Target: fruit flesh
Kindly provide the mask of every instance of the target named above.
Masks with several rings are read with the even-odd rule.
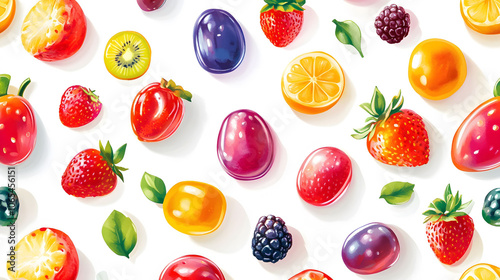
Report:
[[[42,228],[32,232],[19,241],[16,246],[16,263],[15,272],[8,269],[7,272],[10,279],[50,280],[75,280],[77,276],[79,268],[79,262],[75,247],[72,242],[66,234],[58,230],[46,228]],[[10,267],[9,261],[6,268]]]
[[[461,0],[460,8],[462,17],[467,25],[472,29],[480,33],[485,34],[496,34],[500,33],[500,0]]]
[[[497,267],[493,265],[484,263],[480,263],[475,265],[471,267],[463,273],[459,280],[496,280],[500,279],[500,268]]]
[[[307,114],[315,114],[323,112],[329,109],[335,105],[341,97],[344,90],[345,82],[344,72],[336,60],[328,54],[321,52],[313,52],[304,54],[294,59],[285,69],[282,79],[282,90],[285,100],[291,108],[299,112]]]
[[[163,205],[164,214],[167,221],[173,228],[185,234],[192,235],[203,235],[211,233],[221,226],[226,210],[226,201],[224,195],[218,189],[211,185],[199,182],[191,181],[186,181],[175,184],[166,194]]]
[[[15,14],[16,8],[16,4],[15,0],[0,0],[0,33],[4,31],[9,27],[13,20]]]
[[[21,38],[24,48],[36,58],[45,61],[52,61],[61,60],[69,57],[76,53],[81,47],[84,41],[87,29],[85,16],[79,4],[74,0],[41,0],[32,8],[26,17],[23,24]]]
[[[140,34],[133,31],[124,31],[116,34],[108,41],[105,51],[104,60],[107,70],[115,77],[119,79],[129,80],[141,77],[149,69],[151,55],[151,51],[148,41]]]

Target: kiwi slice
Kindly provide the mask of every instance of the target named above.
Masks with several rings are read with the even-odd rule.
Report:
[[[126,80],[131,80],[141,77],[148,69],[150,64],[151,54],[150,46],[146,39],[139,33],[132,31],[125,31],[115,34],[108,42],[105,50],[104,61],[107,69],[115,78]]]

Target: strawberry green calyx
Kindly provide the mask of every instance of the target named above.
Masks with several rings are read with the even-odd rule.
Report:
[[[374,92],[372,99],[370,103],[364,103],[359,106],[371,115],[365,120],[366,124],[365,126],[359,129],[353,129],[357,133],[350,135],[354,138],[358,140],[366,138],[368,136],[370,140],[374,134],[376,126],[383,126],[386,120],[392,115],[396,113],[400,112],[403,105],[404,99],[401,94],[401,89],[398,94],[399,95],[393,97],[391,101],[386,108],[386,102],[384,97],[376,86]]]
[[[180,98],[184,99],[190,102],[191,102],[192,96],[192,94],[188,91],[184,90],[182,86],[176,85],[174,81],[173,80],[169,80],[168,83],[165,78],[164,80],[162,77],[161,83],[161,87],[167,89],[171,90],[173,93],[175,95]]]
[[[8,89],[10,84],[11,76],[8,74],[0,74],[0,97],[8,94]],[[23,97],[24,92],[31,81],[30,78],[25,79],[19,88],[18,92],[18,96]]]
[[[449,183],[445,189],[444,200],[437,198],[429,205],[429,209],[422,214],[426,216],[424,223],[430,222],[443,221],[445,222],[456,221],[456,217],[464,216],[469,215],[461,210],[468,208],[472,201],[462,204],[462,197],[457,190],[456,196],[453,196],[450,185]]]
[[[261,9],[261,13],[263,13],[273,9],[276,10],[284,12],[292,12],[296,10],[299,11],[304,11],[303,5],[307,2],[304,0],[264,0],[267,4]]]
[[[494,97],[499,97],[500,95],[500,79],[498,79],[495,84],[494,89]]]
[[[127,144],[125,144],[119,148],[116,152],[113,152],[113,150],[108,140],[107,144],[104,148],[100,140],[99,142],[100,154],[103,158],[108,164],[112,170],[122,181],[123,182],[124,180],[123,175],[121,171],[125,171],[129,168],[125,168],[115,165],[122,161],[124,157]]]
[[[87,89],[82,87],[83,92],[89,96],[93,102],[97,103],[98,101],[99,103],[99,95],[98,97],[95,93],[95,90]]]

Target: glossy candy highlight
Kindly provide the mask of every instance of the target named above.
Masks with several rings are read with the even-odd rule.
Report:
[[[246,46],[244,34],[239,24],[233,16],[226,11],[218,9],[209,9],[202,13],[198,19],[194,28],[193,36],[195,53],[201,67],[207,71],[214,74],[221,74],[230,72],[234,70],[240,65],[244,58],[246,50]]]
[[[262,117],[254,111],[244,109],[235,111],[228,115],[223,122],[219,133],[217,145],[217,150],[219,161],[226,172],[231,176],[239,180],[254,180],[262,177],[268,172],[272,165],[274,158],[274,142],[272,132],[268,125]]]
[[[226,210],[226,199],[220,190],[213,186],[205,183],[193,181],[186,181],[177,183],[167,193],[164,200],[163,205],[164,214],[167,221],[173,228],[182,233],[190,235],[205,235],[213,232],[219,228],[223,221]]]
[[[500,188],[498,188],[491,190],[486,196],[484,202],[482,211],[482,215],[485,221],[489,224],[495,226],[500,226]]]
[[[387,226],[381,223],[370,223],[357,229],[347,237],[342,248],[342,258],[347,268],[356,273],[361,274],[372,274],[380,272],[389,268],[399,259],[400,247],[398,239],[394,232]]]
[[[332,147],[323,147],[312,152],[304,161],[299,171],[297,178],[297,190],[302,199],[308,203],[317,206],[325,206],[330,204],[337,200],[345,191],[348,187],[351,181],[352,175],[352,165],[348,156],[342,150]]]
[[[176,259],[167,265],[162,272],[158,280],[225,280],[223,273],[217,265],[209,259],[202,256],[196,255],[187,255]]]

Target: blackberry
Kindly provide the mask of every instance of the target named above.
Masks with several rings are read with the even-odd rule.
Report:
[[[500,188],[498,188],[491,190],[486,196],[484,202],[482,213],[482,215],[485,221],[490,224],[494,226],[500,226]]]
[[[405,37],[408,35],[410,27],[410,16],[403,7],[393,4],[389,6],[386,6],[382,12],[376,17],[375,22],[376,32],[380,37],[383,40],[391,44],[398,43]]]
[[[292,245],[292,235],[289,233],[284,221],[280,217],[276,217],[272,215],[262,216],[257,223],[252,241],[252,246],[253,254],[259,261],[275,263],[280,260],[286,257],[288,251]]]

